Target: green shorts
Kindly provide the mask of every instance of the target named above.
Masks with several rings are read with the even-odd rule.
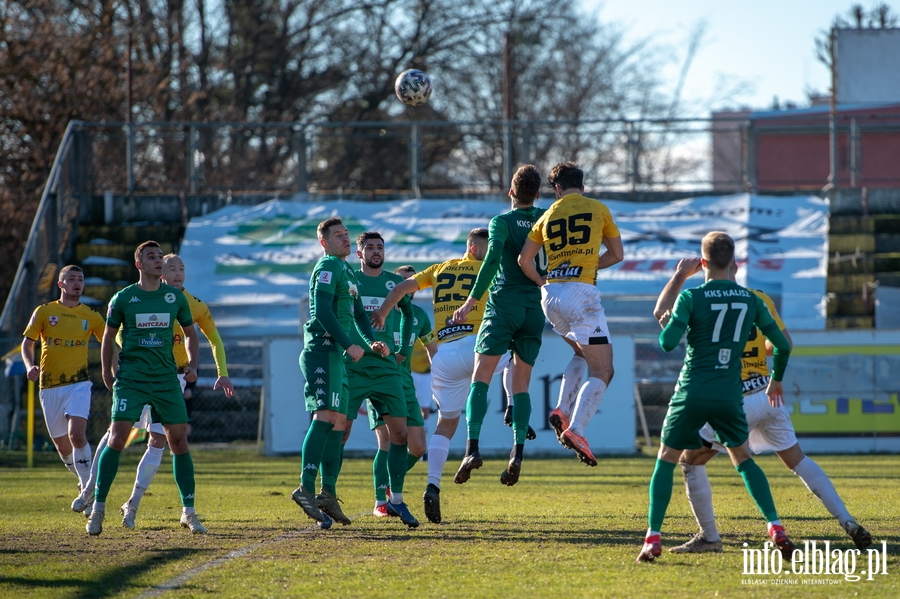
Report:
[[[499,310],[492,302],[493,297],[489,296],[485,308],[485,313],[477,335],[475,350],[478,354],[499,356],[511,350],[525,362],[533,366],[540,350],[545,322],[545,316],[539,304],[532,306],[524,306],[511,303],[504,305]]]
[[[305,380],[304,393],[306,410],[311,413],[320,410],[331,410],[343,414],[347,414],[349,395],[342,357],[340,352],[320,352],[303,350],[300,355],[299,361],[301,372]]]
[[[668,447],[681,450],[688,449],[699,449],[702,445],[702,439],[699,433],[704,424],[709,423],[715,431],[718,442],[727,447],[737,447],[746,442],[749,434],[748,425],[741,397],[734,400],[708,400],[688,399],[684,395],[676,394],[671,399],[662,428],[661,442]]]
[[[345,364],[349,389],[349,400],[347,416],[348,420],[355,420],[364,401],[368,398],[382,414],[395,415],[405,415],[406,405],[399,368],[392,356],[384,358],[367,354],[357,362],[350,361]]]
[[[125,421],[133,423],[140,419],[144,405],[151,405],[152,422],[166,425],[183,424],[189,421],[184,398],[179,380],[173,376],[171,381],[133,381],[117,379],[113,388],[111,421]]]
[[[419,402],[417,397],[414,383],[411,372],[401,367],[400,372],[401,374],[402,386],[406,400],[406,409],[407,427],[424,427],[424,420]],[[370,428],[374,430],[377,426],[384,424],[383,418],[379,410],[369,402],[367,409]]]

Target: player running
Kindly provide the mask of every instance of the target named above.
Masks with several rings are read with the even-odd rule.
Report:
[[[703,238],[701,245],[706,282],[701,286],[683,291],[678,295],[671,313],[666,312],[660,322],[665,326],[659,337],[662,350],[673,351],[687,332],[686,357],[665,417],[659,453],[649,487],[649,528],[637,561],[652,561],[662,553],[660,532],[672,492],[674,468],[683,450],[703,447],[699,431],[707,422],[715,428],[717,439],[727,450],[748,491],[766,520],[768,533],[785,559],[790,559],[794,548],[779,519],[766,476],[751,457],[748,445],[748,427],[741,400],[741,354],[753,327],[757,327],[774,345],[774,366],[767,384],[767,396],[774,407],[783,402],[781,381],[790,355],[790,344],[781,332],[761,299],[732,280],[735,268],[733,239],[723,232],[711,232]]]
[[[92,385],[88,372],[88,343],[92,334],[98,341],[102,340],[104,325],[102,316],[80,302],[84,284],[83,270],[75,265],[67,265],[60,270],[57,285],[60,290],[60,300],[37,306],[25,330],[21,353],[28,380],[39,382],[39,398],[46,425],[55,447],[66,468],[78,478],[81,489],[85,489],[89,483],[92,463],[91,448],[86,437],[86,426],[90,411]],[[72,510],[83,513],[93,502],[93,493],[83,499],[80,495],[72,502]],[[35,344],[39,339],[41,346],[40,364],[35,364]]]
[[[872,535],[851,516],[827,475],[817,463],[803,453],[798,442],[788,414],[782,406],[772,407],[764,391],[770,379],[766,358],[768,345],[759,329],[753,328],[742,354],[743,407],[748,421],[750,450],[754,453],[774,451],[788,468],[797,475],[839,523],[861,551],[872,543]],[[716,526],[712,502],[712,491],[704,465],[713,457],[726,449],[716,441],[714,430],[707,423],[700,431],[704,447],[683,452],[679,461],[684,477],[686,493],[700,529],[688,542],[668,550],[676,553],[699,552],[722,552],[722,542]],[[674,274],[659,297],[653,315],[659,320],[672,308],[678,294],[688,278],[702,269],[699,257],[680,260]],[[790,343],[791,338],[770,297],[761,291],[751,290],[764,301],[777,325]]]
[[[437,426],[428,446],[428,483],[423,499],[426,516],[432,523],[440,523],[442,518],[439,499],[441,475],[448,456],[450,441],[458,426],[460,416],[465,406],[474,366],[474,353],[477,330],[484,312],[484,304],[480,301],[472,311],[466,324],[453,324],[453,314],[464,302],[475,283],[480,264],[487,252],[488,230],[483,227],[471,230],[467,237],[467,251],[461,259],[452,259],[429,267],[393,288],[380,308],[372,313],[373,324],[381,326],[393,307],[405,294],[432,287],[438,347],[432,366],[432,390],[439,410]],[[498,362],[495,373],[502,371],[509,361],[508,353]]]
[[[512,209],[490,219],[488,248],[474,285],[465,303],[454,312],[454,322],[462,324],[491,286],[476,340],[474,370],[467,400],[467,439],[466,452],[454,480],[461,485],[470,478],[472,470],[480,467],[483,461],[479,451],[480,432],[487,412],[489,383],[502,357],[512,350],[511,384],[511,419],[514,436],[514,444],[506,470],[500,476],[501,483],[512,487],[518,482],[532,407],[529,389],[532,370],[540,348],[545,320],[541,307],[540,286],[523,274],[518,264],[518,257],[532,226],[546,210],[533,206],[540,193],[541,177],[536,167],[529,165],[520,166],[513,177],[509,194]],[[544,274],[536,263],[539,276]]]
[[[544,313],[556,332],[573,348],[575,354],[565,369],[557,406],[551,413],[549,421],[557,433],[560,443],[575,451],[581,461],[593,467],[597,463],[584,436],[586,427],[598,408],[614,373],[611,340],[599,291],[596,286],[596,272],[623,261],[624,251],[619,231],[607,207],[599,201],[584,196],[583,171],[572,162],[554,165],[548,179],[557,199],[534,225],[517,260],[523,273],[541,288],[541,303]],[[535,259],[543,247],[548,263],[546,276],[542,277],[535,265]],[[589,377],[581,384],[586,369]],[[607,249],[600,255],[601,243]]]

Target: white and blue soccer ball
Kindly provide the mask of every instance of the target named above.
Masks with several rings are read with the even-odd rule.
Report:
[[[412,106],[419,106],[425,104],[428,100],[432,92],[432,84],[430,78],[425,72],[415,69],[410,69],[401,73],[395,81],[394,87],[397,97],[405,104]]]

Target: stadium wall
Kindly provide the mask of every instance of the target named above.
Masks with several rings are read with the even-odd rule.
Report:
[[[298,364],[298,357],[303,345],[301,336],[271,337],[264,340],[264,364],[265,396],[263,411],[263,425],[266,455],[299,453],[310,419],[303,402],[303,379]],[[631,454],[636,452],[634,377],[634,339],[630,336],[613,336],[615,374],[600,408],[586,429],[586,436],[595,454]],[[527,454],[560,455],[573,455],[559,444],[546,419],[555,405],[563,372],[573,352],[557,334],[549,332],[544,334],[542,347],[532,375],[531,394],[533,408],[531,422],[537,433],[537,439],[526,443]],[[503,425],[504,398],[499,374],[492,381],[489,393],[489,410],[482,430],[480,448],[484,455],[507,455],[512,445],[512,429]],[[369,430],[367,416],[360,414],[346,446],[347,451],[372,455],[377,448],[375,437]],[[451,453],[463,453],[466,438],[464,416],[450,445]],[[431,416],[425,425],[429,435],[434,429],[437,416]]]

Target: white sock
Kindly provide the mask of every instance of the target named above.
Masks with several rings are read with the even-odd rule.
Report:
[[[61,459],[68,470],[78,477],[78,473],[75,467],[74,460],[74,452],[66,456],[59,454]]]
[[[502,372],[502,377],[503,387],[507,397],[507,404],[512,407],[514,404],[512,388],[512,374],[511,369],[508,365]]]
[[[129,502],[131,506],[137,509],[142,498],[157,472],[162,460],[165,448],[157,448],[153,447],[148,444],[147,448],[138,466],[136,478],[132,493]]]
[[[717,529],[712,502],[711,486],[704,465],[692,465],[681,463],[686,493],[688,499],[701,533],[707,541],[717,541],[721,539]]]
[[[183,509],[183,514],[190,515],[196,514],[195,508],[193,506],[191,507],[184,506]]]
[[[83,489],[89,484],[91,476],[92,459],[90,443],[86,443],[82,448],[75,448],[73,454],[75,468]]]
[[[570,426],[570,430],[574,433],[580,436],[584,436],[584,429],[598,409],[602,401],[603,396],[607,388],[607,384],[598,378],[590,377],[580,388],[574,408],[571,415]]]
[[[97,473],[99,458],[102,452],[107,446],[110,433],[108,429],[99,442],[95,450],[90,472],[90,478],[88,484],[88,488],[93,489],[96,484]]]
[[[433,434],[429,442],[428,451],[429,456],[428,465],[428,483],[433,484],[439,488],[442,474],[443,468],[448,458],[449,453],[450,439],[444,436],[437,434]]]
[[[403,493],[397,493],[392,490],[391,492],[390,501],[392,504],[397,505],[403,503]]]
[[[573,407],[585,376],[587,372],[587,362],[578,355],[574,355],[564,370],[563,377],[561,382],[557,406],[564,414],[569,415],[572,413]]]
[[[818,464],[807,456],[791,470],[803,481],[806,486],[822,503],[826,508],[839,522],[843,526],[845,522],[852,519],[843,502],[837,493],[831,480]]]

